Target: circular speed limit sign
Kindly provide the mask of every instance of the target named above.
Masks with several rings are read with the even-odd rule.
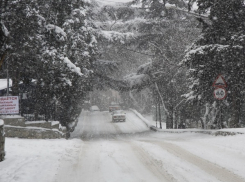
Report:
[[[216,88],[214,91],[214,97],[219,100],[222,100],[226,97],[227,93],[225,89],[223,88]]]

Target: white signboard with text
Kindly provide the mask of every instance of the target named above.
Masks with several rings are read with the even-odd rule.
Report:
[[[0,97],[0,114],[19,114],[19,97],[17,96],[2,96],[4,97]]]

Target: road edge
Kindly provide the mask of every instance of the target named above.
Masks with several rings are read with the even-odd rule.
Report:
[[[148,123],[150,122],[145,118],[139,112],[134,109],[130,109],[132,108],[128,109],[131,111],[143,121],[150,130],[157,132],[175,133],[184,133],[188,132],[193,133],[200,133],[212,135],[217,136],[230,136],[240,134],[245,134],[245,129],[244,127],[244,131],[240,132],[241,131],[226,131],[230,129],[213,130],[197,129],[160,129]]]

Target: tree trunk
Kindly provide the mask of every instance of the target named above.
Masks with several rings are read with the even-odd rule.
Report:
[[[160,129],[162,129],[162,125],[161,114],[160,101],[158,105],[159,111],[159,117]]]
[[[173,119],[174,125],[174,129],[178,129],[177,115],[177,111],[175,109],[173,112]]]
[[[19,94],[19,74],[18,70],[14,70],[13,74],[12,75],[12,95],[14,96],[18,96]]]
[[[173,109],[171,109],[173,108],[169,109],[169,114],[167,116],[166,128],[169,129],[173,129]]]
[[[205,105],[205,113],[203,117],[201,117],[202,130],[203,129],[207,129],[207,125],[208,121],[207,121],[209,113],[210,113],[210,105],[211,104],[207,103]]]
[[[240,111],[240,89],[237,87],[235,87],[232,91],[232,112],[231,119],[229,127],[231,128],[235,128],[239,127]]]

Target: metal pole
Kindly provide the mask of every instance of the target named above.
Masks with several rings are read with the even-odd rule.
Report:
[[[7,68],[7,96],[9,96],[9,77],[8,64],[8,59],[6,60]]]
[[[158,113],[157,115],[158,111],[157,113],[158,108],[157,110],[158,106],[157,108],[157,101],[156,104],[156,128],[157,126],[157,121]]]
[[[222,110],[222,101],[220,101],[220,118],[219,125],[219,129],[222,129],[222,121],[223,123],[222,119],[223,121],[222,113],[223,115]]]

